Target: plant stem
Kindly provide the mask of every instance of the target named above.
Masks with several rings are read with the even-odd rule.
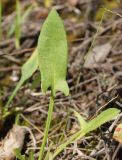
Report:
[[[19,0],[16,0],[16,13],[15,26],[15,44],[16,48],[19,48],[20,47],[20,43],[21,31],[21,13],[20,4]]]
[[[3,110],[3,115],[5,118],[7,114],[8,116],[8,108],[10,103],[16,94],[17,92],[20,88],[23,83],[23,82],[22,78],[17,85],[14,91],[9,98],[9,99],[5,106]]]
[[[48,134],[51,122],[53,110],[54,104],[54,96],[51,94],[49,106],[48,115],[46,123],[46,126],[43,139],[40,151],[39,155],[39,159],[37,160],[42,160],[44,154],[44,150],[48,136]]]

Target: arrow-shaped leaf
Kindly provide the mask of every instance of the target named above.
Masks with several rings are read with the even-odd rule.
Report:
[[[52,10],[47,18],[44,23],[42,27],[41,33],[39,37],[38,46],[39,66],[41,73],[41,86],[43,93],[44,91],[45,93],[50,86],[54,96],[55,96],[55,92],[58,90],[62,91],[66,95],[70,94],[69,93],[69,89],[66,80],[67,60],[67,42],[66,35],[62,21],[59,16],[55,10]]]

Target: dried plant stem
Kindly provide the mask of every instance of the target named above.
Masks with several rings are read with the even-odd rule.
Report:
[[[0,0],[0,41],[2,38],[2,0]]]

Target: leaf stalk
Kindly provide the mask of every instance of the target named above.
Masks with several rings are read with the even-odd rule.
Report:
[[[46,123],[45,132],[44,130],[44,135],[41,147],[38,160],[42,160],[44,154],[44,150],[48,136],[48,134],[51,122],[52,116],[54,105],[54,97],[52,93],[52,92],[51,90],[51,95],[49,105],[48,115]]]

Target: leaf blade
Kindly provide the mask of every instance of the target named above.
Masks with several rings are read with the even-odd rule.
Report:
[[[96,129],[98,127],[106,122],[110,120],[116,116],[117,116],[120,111],[119,109],[114,108],[110,108],[104,111],[94,119],[90,122],[88,122],[88,124],[82,129],[78,131],[78,132],[71,136],[67,138],[65,142],[62,144],[58,146],[53,155],[53,158],[55,158],[65,147],[71,143],[74,143],[72,142],[76,141],[84,136],[89,132]],[[95,125],[95,121],[96,120],[102,120],[95,126],[91,126],[94,125]],[[103,117],[105,117],[105,120],[103,120]]]
[[[19,0],[16,0],[16,13],[15,26],[15,42],[16,48],[19,48],[20,46],[21,30],[21,27],[20,29],[21,25],[21,13],[20,4]]]
[[[52,10],[47,18],[44,23],[42,29],[41,33],[39,37],[38,45],[39,61],[39,67],[41,71],[41,87],[43,92],[46,92],[49,87],[51,87],[53,94],[54,96],[55,94],[55,92],[59,90],[63,92],[64,92],[65,96],[69,94],[69,89],[66,80],[67,60],[67,42],[66,35],[63,24],[59,16],[55,10]]]
[[[6,109],[7,111],[9,105],[13,99],[17,92],[25,81],[32,76],[33,73],[37,70],[38,66],[38,56],[37,49],[35,49],[31,56],[26,63],[22,66],[21,73],[22,75],[20,80],[15,88],[13,92],[9,98],[5,106],[5,110],[4,112],[6,112]]]
[[[73,111],[74,113],[77,118],[81,128],[83,129],[87,124],[87,123],[84,118],[84,117],[79,114],[79,113],[74,110]]]

